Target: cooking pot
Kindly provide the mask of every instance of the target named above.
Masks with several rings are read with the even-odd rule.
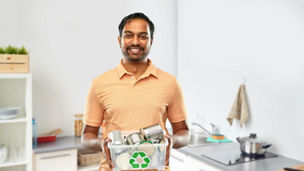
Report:
[[[272,145],[270,144],[269,144],[265,141],[261,139],[258,139],[256,134],[254,133],[249,133],[251,134],[247,137],[238,137],[236,138],[237,140],[240,144],[240,149],[243,155],[244,154],[250,156],[260,156],[265,154],[266,153],[266,149],[270,147]]]

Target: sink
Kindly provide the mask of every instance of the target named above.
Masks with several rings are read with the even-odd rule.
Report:
[[[188,146],[189,147],[198,147],[210,145],[217,144],[217,143],[208,142],[206,141],[208,137],[208,135],[207,135],[203,132],[191,132],[190,135],[190,140]]]
[[[199,131],[194,129],[190,129],[190,140],[188,146],[189,147],[198,147],[210,145],[216,144],[218,143],[206,142],[207,138],[211,136],[211,133],[205,128],[201,125],[195,122],[193,122],[192,124],[193,126],[197,126],[202,129]]]

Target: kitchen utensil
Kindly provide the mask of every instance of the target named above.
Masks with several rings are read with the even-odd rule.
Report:
[[[0,164],[5,162],[7,157],[7,149],[6,145],[2,144],[0,144]]]
[[[134,145],[138,144],[143,141],[144,141],[144,138],[142,134],[138,132],[134,132],[136,133],[133,133],[127,136],[126,141],[127,139],[127,144],[130,145]]]
[[[159,124],[155,124],[157,125],[153,125],[145,128],[140,129],[140,131],[144,137],[145,137],[147,141],[159,140],[159,141],[163,139],[163,130]]]
[[[239,142],[240,146],[240,149],[241,151],[244,155],[253,156],[253,157],[256,156],[264,155],[266,151],[266,149],[270,147],[272,145],[270,144],[269,144],[265,141],[261,139],[258,139],[256,134],[255,133],[251,133],[248,137],[238,137],[235,139]]]

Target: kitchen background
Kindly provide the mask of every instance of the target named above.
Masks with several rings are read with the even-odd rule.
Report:
[[[9,44],[19,46],[23,45],[30,51],[31,71],[33,75],[33,114],[37,121],[38,135],[60,127],[63,131],[62,135],[73,135],[74,114],[83,112],[87,90],[92,79],[107,70],[116,66],[121,58],[121,54],[117,41],[118,31],[117,27],[122,18],[132,12],[141,11],[147,14],[152,20],[156,26],[155,38],[150,56],[157,66],[177,76],[182,86],[189,115],[189,123],[195,121],[205,124],[211,122],[219,126],[222,133],[233,139],[237,136],[244,136],[255,131],[259,137],[263,137],[273,144],[272,151],[299,160],[304,161],[303,145],[304,141],[304,107],[304,59],[304,0],[219,0],[215,1],[199,0],[156,0],[152,1],[142,0],[119,0],[111,1],[91,0],[87,1],[79,0],[1,0],[0,21],[0,46],[5,46]],[[251,113],[250,120],[244,128],[239,127],[238,122],[234,122],[232,128],[227,122],[226,117],[230,110],[239,85],[246,82],[248,99]]]

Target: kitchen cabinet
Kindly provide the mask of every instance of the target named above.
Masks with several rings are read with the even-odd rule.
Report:
[[[221,171],[197,159],[178,151],[174,149],[171,150],[170,161],[170,166],[171,170],[176,171],[182,170],[201,171]]]
[[[73,149],[71,150],[67,150],[52,152],[43,153],[35,154],[34,157],[33,161],[34,165],[34,171],[76,171],[77,169],[77,149]]]
[[[188,156],[187,158],[187,162],[188,162],[190,166],[189,168],[192,168],[189,170],[194,171],[222,171],[220,170],[215,168],[199,160],[198,160],[195,158]]]
[[[174,171],[185,170],[189,170],[189,163],[187,161],[187,155],[176,150],[172,149],[171,148],[170,154],[171,152],[170,156],[170,160],[169,165],[170,165],[170,169]]]
[[[8,155],[5,162],[0,164],[0,170],[3,171],[32,171],[32,76],[29,72],[24,74],[0,74],[0,108],[19,107],[20,109],[18,113],[15,118],[8,119],[4,119],[0,120],[0,144],[5,144],[8,150]]]

